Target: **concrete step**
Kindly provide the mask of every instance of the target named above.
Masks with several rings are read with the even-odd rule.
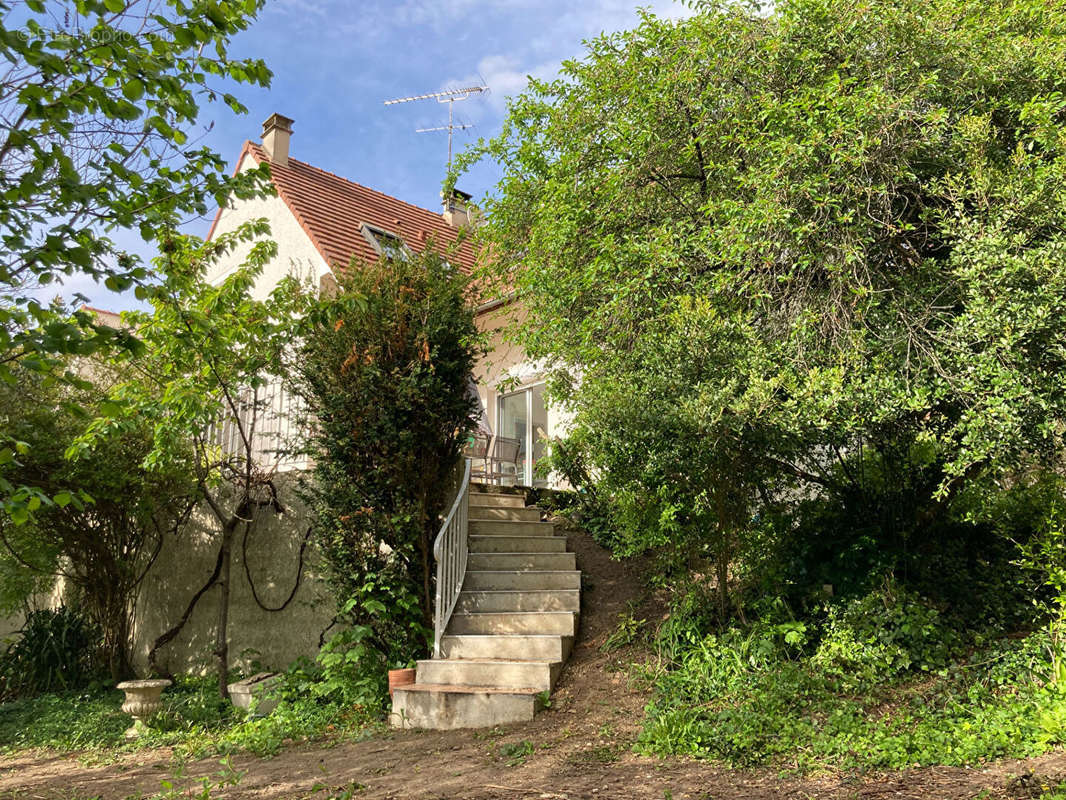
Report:
[[[562,553],[566,551],[567,540],[563,537],[547,536],[508,536],[496,534],[484,535],[478,535],[470,534],[468,538],[469,553]]]
[[[469,591],[465,589],[460,593],[455,610],[470,612],[494,612],[569,611],[580,611],[580,592],[574,589],[524,590],[505,590],[501,591],[481,590]]]
[[[577,630],[578,613],[573,611],[545,611],[543,612],[454,612],[448,627],[447,634],[452,635],[481,634],[523,634],[574,636]]]
[[[541,520],[541,511],[535,507],[520,508],[479,506],[471,505],[470,512],[470,521],[485,520],[502,520],[536,522]]]
[[[525,497],[527,493],[526,488],[510,484],[502,485],[474,479],[469,484],[471,493],[477,492],[483,493],[513,495]]]
[[[416,684],[395,689],[391,726],[442,729],[493,726],[532,720],[538,705],[538,693],[551,690],[571,652],[579,618],[581,574],[576,568],[576,554],[566,552],[566,536],[554,536],[554,524],[540,522],[541,510],[525,505],[525,491],[472,483],[470,494],[469,554],[464,585],[441,646],[441,659],[419,661]]]
[[[389,719],[392,728],[456,729],[461,728],[490,727],[532,720],[536,710],[538,692],[534,689],[502,689],[492,687],[416,684],[397,688],[394,692],[393,709]]]
[[[564,661],[568,658],[572,648],[573,636],[551,635],[469,635],[448,635],[441,638],[441,649],[443,657],[453,659],[499,658],[506,659],[527,659],[557,661]]]
[[[502,494],[479,492],[471,491],[469,495],[469,502],[471,507],[516,508],[525,508],[526,504],[524,495]]]
[[[492,659],[436,659],[418,661],[416,683],[456,686],[490,686],[503,689],[520,688],[529,688],[549,692],[562,670],[562,661],[548,661]]]
[[[471,570],[469,563],[463,584],[463,589],[474,590],[524,590],[581,589],[581,572],[576,570],[520,570],[516,569],[504,570]]]
[[[552,536],[555,532],[554,523],[534,521],[482,520],[469,519],[469,534],[474,535],[534,536]]]
[[[576,554],[568,552],[554,553],[470,553],[468,557],[468,575],[473,571],[497,571],[532,570],[571,571],[576,570]]]

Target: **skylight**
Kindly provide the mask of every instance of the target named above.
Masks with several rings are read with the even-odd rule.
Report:
[[[365,222],[361,226],[361,232],[373,249],[382,257],[407,261],[410,257],[410,251],[400,236]]]

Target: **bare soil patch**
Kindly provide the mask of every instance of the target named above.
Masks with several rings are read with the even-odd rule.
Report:
[[[1043,785],[1066,778],[1066,753],[1058,752],[1026,761],[1005,761],[974,769],[924,768],[891,773],[804,778],[782,777],[774,770],[738,771],[681,758],[659,760],[631,753],[648,695],[630,680],[620,666],[636,653],[604,654],[600,648],[630,604],[642,604],[637,614],[652,619],[662,611],[642,596],[637,564],[615,562],[584,533],[569,531],[569,540],[585,578],[581,632],[548,708],[531,723],[484,731],[394,732],[362,742],[317,742],[291,746],[272,759],[234,756],[233,767],[246,773],[237,785],[211,796],[263,800],[275,798],[331,798],[516,800],[599,800],[603,798],[733,800],[770,800],[778,798],[872,798],[960,800],[967,798],[1010,800],[1039,797]],[[108,800],[156,794],[173,769],[170,750],[140,751],[106,766],[86,767],[75,757],[39,753],[0,758],[0,800],[78,800],[97,797]],[[187,782],[219,771],[217,758],[186,765]]]

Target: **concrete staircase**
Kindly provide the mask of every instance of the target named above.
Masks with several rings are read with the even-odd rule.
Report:
[[[566,536],[556,536],[553,523],[541,522],[539,509],[526,507],[522,490],[471,484],[469,504],[469,558],[460,596],[441,645],[441,659],[418,661],[415,684],[396,688],[390,721],[393,726],[438,729],[481,727],[532,720],[542,694],[552,689],[572,648],[580,609],[580,572],[576,569],[575,554],[566,552]]]

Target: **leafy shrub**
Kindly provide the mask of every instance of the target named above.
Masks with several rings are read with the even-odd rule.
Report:
[[[954,630],[944,625],[937,610],[906,590],[887,580],[881,589],[844,603],[830,606],[823,638],[810,663],[849,686],[872,685],[878,682],[891,680],[911,670],[929,671],[945,667],[959,643],[959,636]]]
[[[656,635],[656,647],[660,657],[671,663],[679,662],[694,648],[702,644],[706,635],[716,627],[716,620],[711,609],[711,594],[702,582],[690,581],[677,587],[668,615],[659,628]]]
[[[387,696],[387,671],[390,666],[380,651],[370,646],[367,641],[372,632],[367,627],[356,627],[334,635],[323,647],[317,657],[317,663],[321,666],[319,679],[309,686],[311,696],[331,701],[340,705],[361,707],[377,713],[383,709]]]
[[[29,613],[19,634],[0,658],[0,699],[28,697],[47,692],[84,688],[99,673],[96,652],[99,636],[93,626],[77,611],[64,607],[54,610],[42,609]]]
[[[1037,584],[1016,562],[1019,555],[1016,542],[1026,542],[1035,532],[1034,503],[1045,501],[1029,492],[1009,499],[1001,494],[985,509],[989,497],[963,496],[930,521],[922,514],[903,515],[895,509],[920,508],[931,489],[912,486],[919,479],[906,473],[917,466],[905,461],[890,475],[882,477],[870,464],[877,459],[868,455],[846,460],[848,470],[867,474],[862,489],[842,499],[828,494],[806,499],[784,513],[766,516],[760,561],[749,573],[760,594],[783,597],[800,615],[820,615],[827,584],[838,598],[860,596],[878,589],[885,574],[891,574],[898,585],[932,601],[953,624],[1004,633],[1029,623]]]
[[[409,259],[355,265],[346,272],[337,293],[319,300],[306,317],[295,386],[315,420],[309,449],[315,464],[301,492],[311,512],[313,535],[326,560],[341,619],[358,631],[359,640],[348,643],[368,654],[373,647],[387,663],[405,662],[425,650],[433,612],[433,545],[453,474],[477,407],[466,388],[480,345],[467,293],[467,278],[430,250]]]
[[[128,369],[96,360],[77,369],[91,375],[94,383],[76,387],[24,371],[13,385],[0,385],[0,425],[28,447],[18,459],[18,478],[59,501],[41,506],[23,526],[2,525],[6,546],[0,549],[0,560],[13,562],[0,568],[3,581],[14,572],[15,587],[49,591],[57,578],[63,579],[65,597],[75,599],[80,612],[96,626],[100,657],[115,682],[133,676],[130,658],[135,594],[152,563],[172,520],[182,519],[194,492],[183,463],[174,462],[147,470],[142,467],[152,447],[153,427],[144,417],[102,433],[92,447],[82,448],[74,458],[66,450],[87,429],[88,417],[105,404],[109,387],[129,374]],[[6,585],[0,596],[11,596]],[[11,467],[0,465],[0,473]]]
[[[940,614],[917,596],[889,583],[868,595],[834,605],[822,630],[802,621],[767,622],[705,635],[696,645],[683,646],[679,657],[652,675],[656,691],[637,747],[644,752],[685,754],[741,765],[790,763],[799,767],[900,768],[920,764],[972,764],[996,757],[1024,757],[1038,754],[1066,740],[1066,688],[1054,682],[1054,642],[1050,631],[1043,629],[1022,639],[993,639],[961,658],[963,640],[949,629]],[[677,634],[668,629],[663,632],[673,641]]]
[[[1066,684],[1066,513],[1057,505],[1051,508],[1042,522],[1040,531],[1022,546],[1020,564],[1037,575],[1050,597],[1049,601],[1035,597],[1035,602],[1049,618],[1048,629],[1051,641],[1053,680]]]
[[[608,636],[600,647],[600,651],[604,653],[611,653],[635,643],[645,631],[646,619],[638,619],[635,615],[631,604],[628,610],[618,615],[618,625]]]

